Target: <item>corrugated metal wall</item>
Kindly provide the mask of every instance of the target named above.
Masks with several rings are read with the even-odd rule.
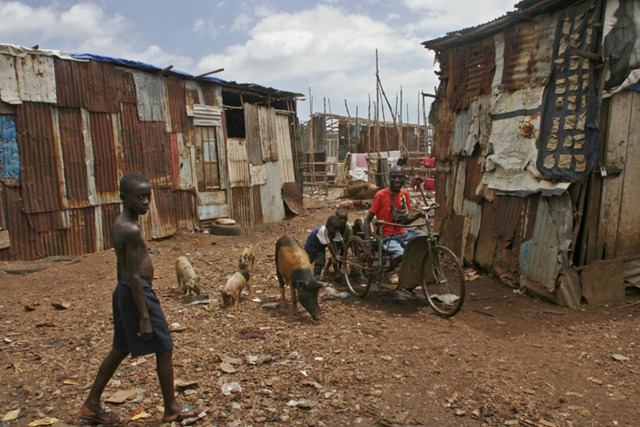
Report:
[[[147,238],[169,237],[180,227],[194,228],[197,224],[200,210],[214,211],[225,216],[232,214],[241,225],[247,226],[284,219],[284,208],[281,196],[282,174],[293,172],[290,142],[288,115],[280,124],[274,108],[246,105],[251,151],[244,140],[231,139],[225,149],[221,85],[217,84],[162,76],[115,66],[109,62],[89,61],[73,61],[52,56],[29,54],[23,58],[0,53],[0,99],[7,104],[0,115],[0,191],[4,209],[0,218],[8,224],[3,234],[0,259],[34,259],[54,255],[84,254],[111,247],[110,229],[121,210],[118,187],[119,177],[130,172],[141,172],[151,180],[153,192],[150,213],[140,219]],[[195,188],[195,120],[213,123],[218,141],[218,159],[220,167],[220,187],[213,193],[206,193],[207,206],[199,206],[197,200],[201,199]],[[250,165],[263,166],[256,173],[257,180],[253,186]],[[280,150],[288,165],[279,165]]]
[[[462,36],[467,40],[454,36],[424,44],[437,51],[441,72],[440,97],[433,102],[430,118],[434,128],[435,154],[437,158],[436,193],[437,201],[442,205],[437,218],[446,239],[457,249],[462,250],[465,260],[493,272],[516,287],[529,287],[551,293],[555,291],[559,279],[576,260],[572,259],[580,224],[575,222],[580,188],[570,187],[570,182],[557,179],[545,179],[536,163],[538,150],[536,140],[543,130],[541,116],[548,111],[543,99],[545,89],[552,79],[554,51],[558,49],[556,37],[561,18],[576,5],[571,4],[565,9],[550,13],[526,14],[526,20],[516,19],[501,32],[475,30]],[[603,229],[591,222],[594,229],[584,232],[582,252],[587,259],[594,254],[586,246],[589,239],[595,244],[595,233],[604,234]],[[624,117],[618,141],[626,140],[631,126]],[[578,2],[581,12],[588,9],[586,16],[593,13],[595,2]],[[618,201],[605,208],[617,218],[620,211]],[[589,33],[598,34],[599,23],[590,21]],[[598,204],[601,196],[598,185],[589,184],[588,189],[594,188]],[[608,236],[617,235],[618,231],[615,226],[609,230]],[[625,114],[634,109],[625,107]]]
[[[20,155],[21,180],[24,211],[27,213],[57,211],[63,207],[61,199],[61,177],[58,173],[61,169],[60,154],[57,148],[54,135],[52,107],[48,104],[36,103],[24,103],[16,107],[16,125],[18,133],[18,144]]]
[[[285,217],[284,205],[282,195],[283,180],[281,173],[281,167],[278,162],[268,162],[265,164],[267,177],[265,185],[253,187],[260,189],[261,203],[261,212],[264,222],[269,223],[282,221]]]
[[[174,191],[170,137],[166,130],[169,125],[178,131],[189,131],[191,120],[186,117],[186,94],[182,80],[172,79],[166,83],[168,97],[163,98],[163,80],[139,77],[141,98],[137,98],[132,73],[106,63],[69,61],[58,58],[41,60],[28,56],[20,65],[14,81],[26,84],[15,103],[15,114],[2,115],[2,154],[0,162],[2,174],[1,183],[17,186],[10,187],[0,184],[4,202],[4,213],[10,238],[10,246],[0,250],[0,259],[32,259],[54,255],[84,254],[111,247],[110,230],[121,209],[118,191],[118,178],[128,172],[140,171],[151,179],[153,190],[153,211],[142,220],[149,237],[165,237],[174,233],[178,227],[194,228],[196,211],[193,187],[186,191]],[[165,103],[170,124],[157,111],[164,112]],[[141,123],[139,115],[144,118],[161,120]],[[27,75],[41,71],[40,77]],[[40,99],[47,102],[26,102]],[[0,55],[6,63],[8,56]]]

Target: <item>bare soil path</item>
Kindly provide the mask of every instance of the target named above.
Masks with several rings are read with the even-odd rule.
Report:
[[[637,425],[640,415],[637,399],[640,394],[640,307],[638,295],[629,295],[624,304],[566,309],[520,294],[486,275],[468,283],[467,301],[458,315],[448,320],[435,316],[422,298],[403,292],[372,292],[366,299],[321,297],[322,319],[315,323],[305,311],[294,317],[285,309],[264,309],[261,305],[278,301],[279,293],[273,258],[275,240],[286,233],[303,242],[308,232],[334,211],[319,205],[305,215],[247,230],[240,236],[229,237],[183,231],[168,240],[149,242],[156,271],[155,287],[169,322],[183,331],[175,332],[174,360],[181,401],[209,408],[198,425],[431,425],[594,426]],[[115,285],[115,257],[112,250],[81,257],[78,263],[56,262],[28,275],[0,274],[0,417],[19,408],[19,417],[6,425],[24,425],[50,416],[59,419],[58,424],[79,424],[77,415],[100,362],[111,346],[111,293]],[[257,259],[253,275],[256,302],[243,295],[238,309],[218,309],[215,304],[184,306],[175,288],[174,262],[179,255],[187,255],[202,278],[202,286],[214,295],[235,270],[241,250],[248,244],[255,244]],[[119,404],[104,404],[123,419],[141,413],[148,418],[129,421],[129,425],[158,425],[162,414],[153,356],[125,360],[104,394],[131,392],[131,399]],[[243,328],[259,328],[265,339],[236,339]],[[223,384],[237,383],[241,390],[225,396]],[[0,263],[3,268],[29,267],[27,263]],[[69,308],[55,309],[51,303],[69,303]],[[259,355],[273,356],[260,364]]]

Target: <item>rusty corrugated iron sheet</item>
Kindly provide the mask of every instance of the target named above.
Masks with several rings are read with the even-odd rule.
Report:
[[[260,124],[258,114],[258,106],[248,103],[244,103],[245,138],[247,142],[247,149],[248,159],[251,164],[258,165],[263,164],[263,153],[260,128]]]
[[[89,86],[88,79],[88,63],[64,60],[59,58],[55,58],[55,72],[57,96],[57,106],[62,107],[73,107],[78,108],[86,106],[86,100]]]
[[[271,107],[264,107],[258,106],[258,118],[260,129],[260,136],[262,147],[264,161],[278,161],[278,152],[276,136],[276,121],[275,108]]]
[[[186,92],[183,80],[175,78],[164,78],[165,90],[165,103],[169,113],[167,116],[170,120],[167,124],[167,132],[186,132],[192,128],[192,121],[187,118],[186,111]]]
[[[69,228],[65,230],[52,230],[38,234],[39,238],[39,243],[43,256],[62,255],[79,255],[96,252],[96,246],[95,207],[89,207],[87,208],[69,210]]]
[[[446,96],[453,110],[457,111],[468,106],[470,100],[478,96],[490,95],[495,68],[495,45],[493,39],[487,39],[467,45],[456,47],[443,54],[439,55],[442,73],[441,80],[448,80]]]
[[[504,34],[504,67],[502,77],[502,82],[505,91],[510,91],[527,88],[533,86],[539,86],[548,79],[551,73],[553,59],[552,54],[557,18],[553,15],[545,15],[531,21],[507,28]]]
[[[262,192],[263,186],[251,186],[251,196],[253,201],[252,205],[252,209],[251,226],[255,226],[264,222],[263,212],[262,197]]]
[[[252,208],[253,196],[252,198],[251,187],[244,186],[242,187],[231,187],[232,209],[232,215],[234,220],[243,227],[251,227]]]
[[[481,194],[475,194],[482,180],[482,176],[483,172],[482,167],[484,162],[484,158],[475,156],[466,158],[466,179],[464,189],[464,197],[469,200],[479,203],[481,202],[482,198]]]
[[[264,219],[264,222],[268,223],[279,222],[285,218],[284,206],[282,196],[282,188],[283,182],[279,162],[267,162],[265,164],[267,179],[264,185],[259,186],[261,197],[261,214]]]
[[[157,186],[152,180],[152,201],[150,209],[150,219],[152,231],[151,237],[155,239],[171,236],[177,231],[177,214],[174,202],[173,192],[171,188]]]
[[[94,161],[94,177],[98,200],[98,203],[113,203],[119,201],[118,179],[118,160],[114,135],[113,115],[106,113],[89,113],[91,143]]]
[[[276,118],[277,123],[276,136],[278,145],[279,157],[278,165],[280,165],[281,177],[281,182],[295,182],[295,164],[292,146],[291,135],[289,127],[290,123],[288,115],[277,115]]]
[[[251,183],[250,169],[247,157],[246,140],[230,138],[227,140],[228,146],[229,182],[231,187],[249,187]]]
[[[219,106],[222,104],[221,99],[221,86],[209,83],[203,82],[199,82],[200,87],[202,92],[202,100],[205,105],[212,106]]]
[[[62,152],[64,178],[66,198],[70,208],[83,207],[89,206],[89,197],[87,167],[85,152],[85,146],[83,136],[83,123],[80,109],[60,108],[57,111],[59,131],[59,139]]]
[[[482,222],[478,235],[475,254],[477,262],[490,268],[500,275],[506,274],[511,275],[510,279],[514,280],[520,268],[520,253],[522,241],[530,236],[536,221],[536,213],[539,196],[535,197],[522,198],[514,196],[502,196],[491,202],[483,202]]]
[[[434,143],[433,152],[437,160],[440,162],[451,157],[451,152],[453,144],[454,134],[454,128],[455,116],[449,103],[448,98],[444,97],[435,100],[432,105],[432,109],[430,115],[430,120],[434,130]]]
[[[117,217],[121,212],[121,203],[113,203],[111,204],[104,204],[96,207],[97,232],[96,241],[96,248],[98,251],[113,247],[111,236],[111,231]]]
[[[179,228],[194,229],[198,221],[196,213],[197,211],[195,193],[194,189],[186,191],[182,190],[172,191],[173,199],[173,213],[176,223]]]
[[[121,160],[122,161],[121,168],[123,174],[142,171],[144,150],[143,143],[143,130],[138,117],[136,104],[127,104],[123,103],[120,107],[121,108],[120,117],[120,137],[121,149],[123,154]]]
[[[170,135],[166,133],[164,123],[160,122],[146,122],[141,124],[143,131],[143,145],[144,173],[149,179],[154,181],[160,186],[170,186],[172,182],[171,171],[171,162]]]
[[[61,191],[62,185],[60,174],[61,163],[54,138],[54,132],[51,106],[47,104],[26,102],[16,107],[16,125],[18,133],[18,144],[20,155],[20,167],[24,212],[29,213],[55,211],[62,209]]]
[[[135,89],[132,75],[128,72],[118,69],[107,63],[94,61],[84,62],[62,60],[58,58],[55,63],[56,76],[56,86],[58,98],[57,105],[61,107],[82,107],[94,112],[110,112],[115,113],[119,111],[121,102],[130,103],[136,103]]]
[[[0,250],[0,258],[6,260],[34,260],[44,255],[38,251],[38,236],[35,230],[31,227],[23,210],[23,204],[20,187],[8,187],[0,185],[4,193],[5,209],[7,222],[7,226],[12,244],[9,248]]]
[[[70,210],[66,209],[64,210],[27,214],[26,216],[29,226],[38,233],[53,230],[63,230],[69,228],[70,214]]]

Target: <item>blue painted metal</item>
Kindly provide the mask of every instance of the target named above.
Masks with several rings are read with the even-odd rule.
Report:
[[[0,114],[0,180],[5,184],[11,186],[18,184],[20,179],[20,169],[19,154],[16,136],[15,116]]]

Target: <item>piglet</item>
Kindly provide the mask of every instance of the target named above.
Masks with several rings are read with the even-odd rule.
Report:
[[[200,290],[197,284],[199,282],[199,278],[196,274],[192,266],[187,258],[182,256],[177,258],[175,266],[178,284],[178,288],[181,293],[190,295],[193,293],[200,295]]]
[[[253,245],[248,245],[250,246],[245,247],[239,259],[239,270],[245,270],[247,271],[252,270],[255,262],[255,251]]]
[[[234,307],[238,307],[238,303],[241,292],[246,285],[250,295],[250,300],[253,296],[252,287],[250,281],[250,274],[245,270],[240,270],[230,277],[221,292],[223,303],[226,306],[233,304]]]

